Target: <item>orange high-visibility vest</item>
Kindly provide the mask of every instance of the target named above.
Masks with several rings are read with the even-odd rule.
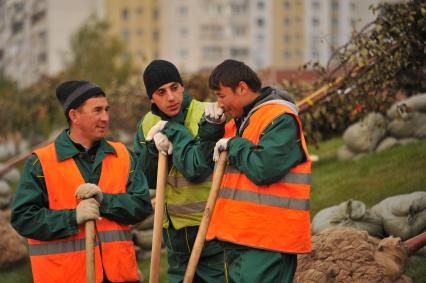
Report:
[[[43,241],[28,239],[33,278],[35,283],[72,282],[80,283],[86,281],[85,254],[85,232],[84,225],[79,225],[79,233],[75,235],[61,239],[48,241]],[[96,282],[103,282],[104,272],[109,280],[115,282],[128,282],[140,280],[137,271],[135,252],[130,232],[130,225],[123,225],[105,218],[96,221],[97,233],[95,246],[95,260]],[[75,193],[77,187],[85,182],[73,158],[58,161],[55,147],[53,143],[35,151],[41,163],[48,193],[49,209],[54,210],[75,209],[77,204]],[[130,156],[124,144],[109,142],[114,148],[117,154],[109,154],[103,159],[101,176],[98,184],[102,191],[109,194],[125,193],[130,166]]]
[[[309,208],[311,163],[302,130],[301,123],[297,115],[290,107],[277,102],[263,105],[251,115],[249,122],[242,135],[245,138],[257,145],[265,128],[272,123],[274,119],[285,113],[293,115],[298,123],[301,142],[307,160],[300,164],[290,169],[288,173],[277,182],[269,185],[256,185],[242,172],[227,165],[221,185],[221,189],[216,204],[206,238],[208,240],[215,238],[241,245],[268,250],[287,253],[306,253],[311,251],[310,215]],[[236,136],[236,126],[233,119],[225,126],[225,137],[231,137]]]

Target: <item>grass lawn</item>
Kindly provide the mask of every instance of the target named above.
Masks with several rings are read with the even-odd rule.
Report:
[[[426,190],[426,141],[404,146],[396,147],[384,152],[368,155],[356,161],[344,162],[337,161],[335,157],[336,150],[342,143],[342,139],[335,139],[319,144],[319,149],[312,148],[310,153],[319,155],[320,161],[313,164],[313,178],[311,200],[312,215],[322,209],[349,199],[354,199],[362,201],[370,207],[388,196]],[[0,283],[28,283],[32,282],[29,264],[27,263],[7,272],[0,272]],[[412,278],[414,283],[426,283],[426,258],[416,257],[411,259],[407,269],[406,274]],[[148,282],[150,260],[139,261],[139,266],[145,277],[144,282]],[[166,282],[167,259],[163,255],[161,269],[160,282]]]
[[[342,139],[335,139],[320,144],[318,149],[312,148],[310,153],[319,155],[320,161],[313,164],[311,200],[312,217],[320,210],[327,207],[332,206],[349,199],[362,200],[369,208],[385,198],[390,196],[418,191],[426,191],[426,140],[418,143],[393,148],[384,152],[367,155],[355,161],[336,161],[335,152],[342,143]],[[406,273],[416,283],[426,283],[426,257],[411,257]]]

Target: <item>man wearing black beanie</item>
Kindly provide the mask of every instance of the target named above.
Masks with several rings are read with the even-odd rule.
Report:
[[[13,200],[11,222],[16,231],[28,239],[34,283],[47,282],[86,282],[84,242],[86,221],[94,221],[96,229],[95,266],[96,282],[140,282],[129,225],[139,222],[152,213],[152,209],[146,180],[141,170],[137,170],[137,160],[122,143],[108,141],[104,138],[108,131],[109,117],[109,105],[104,91],[98,86],[89,81],[74,80],[61,83],[56,90],[56,95],[62,106],[69,124],[69,129],[64,130],[53,143],[36,150],[28,159],[25,165],[18,189]]]
[[[217,103],[203,103],[194,99],[185,92],[182,80],[178,70],[172,63],[164,60],[154,60],[146,68],[143,74],[143,78],[147,94],[152,103],[151,111],[144,116],[138,125],[134,145],[135,152],[139,157],[150,188],[156,188],[158,151],[168,155],[169,161],[169,175],[167,179],[165,198],[165,213],[163,225],[163,239],[166,243],[168,255],[168,279],[170,283],[182,282],[206,203],[211,185],[211,176],[214,164],[212,160],[213,149],[216,141],[223,136],[223,124],[225,120],[222,109],[218,108]],[[204,245],[193,282],[225,282],[223,264],[223,248],[216,242],[212,241]]]

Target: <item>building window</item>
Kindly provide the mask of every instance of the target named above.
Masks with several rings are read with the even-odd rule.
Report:
[[[41,11],[39,12],[38,12],[32,15],[31,20],[32,24],[35,24],[44,18],[45,18],[46,13],[44,12],[46,11]]]
[[[331,38],[331,44],[333,47],[337,47],[338,43],[338,37],[334,35],[332,35]]]
[[[16,2],[15,4],[14,2],[14,7],[15,13],[18,13],[24,11],[24,2]]]
[[[289,1],[284,1],[283,6],[284,6],[284,10],[285,8],[286,10],[290,8],[291,6]]]
[[[182,28],[181,27],[179,31],[180,35],[180,36],[185,37],[186,37],[188,33],[188,29],[185,27]]]
[[[247,48],[232,48],[231,47],[230,52],[231,57],[236,58],[246,58],[248,56],[248,52],[249,53]]]
[[[44,29],[43,31],[40,31],[38,35],[39,39],[44,42],[45,41],[47,40],[47,33]]]
[[[159,18],[159,10],[157,9],[156,8],[153,12],[153,19],[156,20]]]
[[[137,35],[141,37],[142,37],[144,33],[143,29],[138,29],[137,31]]]
[[[203,57],[207,59],[217,59],[221,57],[222,55],[222,49],[221,47],[213,46],[207,46],[209,47],[204,47],[202,50]]]
[[[223,35],[223,30],[222,26],[216,24],[212,24],[210,25],[202,25],[201,28],[202,35],[206,38],[215,38],[222,37]]]
[[[291,36],[287,35],[284,35],[284,42],[286,43],[290,43],[291,41]]]
[[[246,4],[232,3],[231,4],[231,13],[237,15],[243,14],[245,13],[247,9],[247,5]]]
[[[350,2],[350,10],[353,11],[356,9],[356,4],[354,2]]]
[[[312,3],[312,7],[315,11],[316,10],[320,9],[320,2],[316,1],[313,1]]]
[[[339,2],[335,0],[333,0],[331,4],[331,7],[332,11],[337,12],[339,9]]]
[[[285,51],[283,54],[284,59],[288,59],[287,60],[291,58],[291,53],[289,51]]]
[[[178,9],[178,14],[183,17],[188,15],[188,10],[187,6],[180,6]]]
[[[122,11],[122,18],[123,20],[127,20],[129,17],[129,12],[127,8],[124,8]]]
[[[257,6],[259,10],[263,10],[265,6],[265,3],[262,1],[258,1],[257,4]]]
[[[159,38],[159,33],[156,29],[155,31],[153,31],[152,37],[153,35],[153,40],[156,42],[158,42]]]
[[[42,63],[46,62],[47,56],[45,52],[41,53],[38,55],[38,62]]]
[[[14,35],[22,31],[23,29],[23,22],[15,22],[13,23],[12,24],[12,35]]]
[[[257,26],[259,27],[263,27],[264,25],[264,19],[262,18],[258,18],[256,22],[257,22]]]
[[[289,18],[284,18],[284,26],[288,27],[288,25],[289,27],[291,23],[291,19]]]
[[[180,58],[182,59],[186,59],[188,54],[188,51],[185,49],[180,49],[179,54]]]
[[[320,24],[320,20],[319,19],[314,17],[313,19],[312,17],[312,25],[317,26]]]
[[[129,62],[131,59],[131,54],[129,52],[125,52],[124,54],[123,52],[122,59],[124,62]]]
[[[122,39],[127,42],[131,41],[130,40],[130,34],[128,30],[123,30],[122,33]]]
[[[143,13],[143,7],[139,6],[136,10],[136,12],[138,15],[142,15]]]
[[[247,27],[243,25],[233,25],[235,26],[231,26],[232,35],[237,37],[242,36],[244,36],[245,35],[247,31]]]
[[[339,24],[339,22],[337,18],[332,18],[332,28],[337,29]]]

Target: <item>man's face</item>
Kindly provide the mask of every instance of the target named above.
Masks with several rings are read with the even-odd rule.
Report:
[[[220,89],[213,92],[217,98],[218,105],[223,108],[226,113],[233,118],[238,118],[243,116],[244,112],[244,104],[241,98],[241,92],[238,86],[234,92],[230,87],[223,86],[221,83],[220,85]]]
[[[154,92],[150,101],[154,104],[165,114],[169,117],[174,117],[180,112],[183,99],[183,94],[184,90],[183,86],[179,83],[175,82],[171,82],[163,85]]]
[[[110,107],[108,103],[107,98],[103,96],[89,98],[75,110],[73,108],[70,112],[70,118],[72,116],[73,128],[80,133],[80,139],[88,144],[92,144],[97,141],[105,137],[108,132],[109,120],[109,111]],[[75,111],[72,115],[71,111]]]

